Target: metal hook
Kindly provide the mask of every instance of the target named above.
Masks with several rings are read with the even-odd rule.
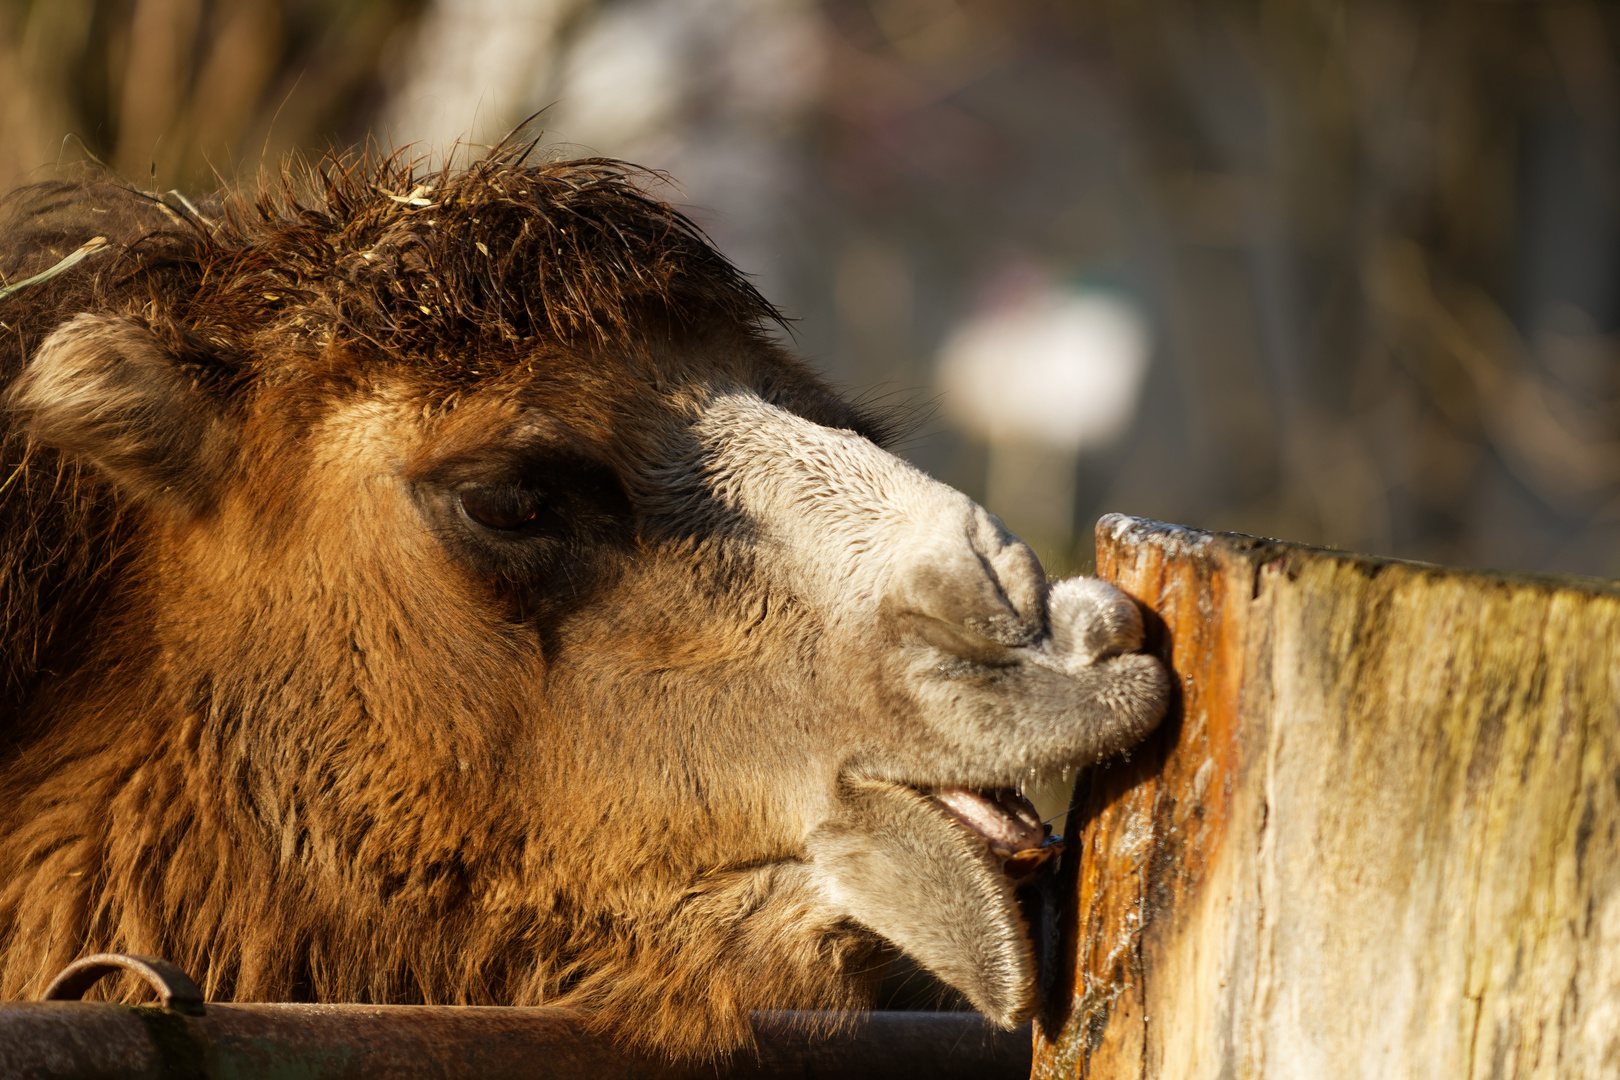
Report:
[[[78,1001],[88,989],[106,975],[122,971],[131,971],[141,976],[159,993],[161,1007],[183,1014],[199,1016],[204,1014],[204,1001],[202,992],[193,980],[174,964],[160,958],[128,954],[102,953],[81,958],[62,970],[48,986],[41,999],[45,1001]]]

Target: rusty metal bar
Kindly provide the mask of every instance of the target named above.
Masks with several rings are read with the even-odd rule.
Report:
[[[203,1015],[204,998],[202,992],[191,978],[176,966],[161,958],[133,954],[97,953],[73,962],[55,977],[42,995],[43,1001],[77,1001],[97,982],[108,975],[130,971],[146,981],[158,995],[161,1008],[189,1015]]]
[[[32,1080],[155,1080],[159,1078],[355,1080],[468,1077],[489,1080],[606,1077],[645,1080],[835,1076],[857,1080],[893,1077],[1027,1078],[1031,1059],[1030,1031],[999,1032],[973,1013],[878,1012],[863,1016],[845,1033],[819,1037],[807,1029],[827,1026],[825,1015],[780,1013],[757,1015],[758,1053],[739,1053],[730,1062],[677,1065],[634,1053],[589,1030],[582,1014],[559,1009],[531,1008],[207,1003],[204,1015],[195,1016],[159,1007],[73,1001],[0,1004],[0,1077],[28,1077]]]

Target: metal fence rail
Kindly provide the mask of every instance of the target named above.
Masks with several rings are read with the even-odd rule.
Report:
[[[482,1080],[617,1078],[648,1080],[786,1077],[839,1077],[1024,1078],[1030,1073],[1030,1031],[999,1032],[973,1013],[882,1012],[865,1015],[840,1035],[816,1036],[805,1029],[826,1018],[786,1012],[756,1016],[759,1050],[736,1054],[729,1062],[675,1065],[629,1051],[590,1031],[581,1013],[545,1008],[207,1003],[200,1016],[162,1007],[74,1001],[0,1004],[0,1077],[36,1080],[200,1080],[204,1078],[330,1080],[359,1080],[467,1077]]]

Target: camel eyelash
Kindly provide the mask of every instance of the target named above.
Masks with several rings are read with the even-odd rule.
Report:
[[[613,473],[594,463],[549,457],[542,461],[528,461],[515,470],[506,462],[496,475],[480,475],[477,463],[465,462],[446,475],[417,483],[418,498],[433,533],[457,558],[481,575],[543,589],[564,581],[572,592],[587,575],[584,569],[595,553],[628,541],[634,531],[633,515],[627,498]]]
[[[553,513],[546,494],[540,491],[515,485],[467,485],[457,489],[455,498],[463,517],[480,528],[500,534],[517,535],[532,533],[544,524]]]

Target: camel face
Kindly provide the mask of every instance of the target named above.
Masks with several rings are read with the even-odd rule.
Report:
[[[682,220],[602,162],[526,167],[499,156],[424,189],[386,166],[254,216],[228,202],[195,221],[108,182],[14,200],[8,277],[112,225],[113,256],[0,307],[24,346],[6,361],[13,445],[32,444],[27,482],[1,506],[6,612],[29,611],[31,652],[7,657],[12,749],[0,764],[0,994],[26,993],[88,945],[169,956],[221,998],[567,1003],[670,1053],[708,1054],[745,1040],[748,1009],[860,1007],[884,943],[900,948],[1008,1026],[1034,1011],[1034,962],[1014,893],[1044,836],[1017,787],[1127,747],[1159,721],[1168,690],[1129,600],[1095,580],[1048,584],[1034,555],[981,508],[881,449],[881,426],[826,388],[760,332],[773,312]],[[62,569],[27,578],[46,555]]]

